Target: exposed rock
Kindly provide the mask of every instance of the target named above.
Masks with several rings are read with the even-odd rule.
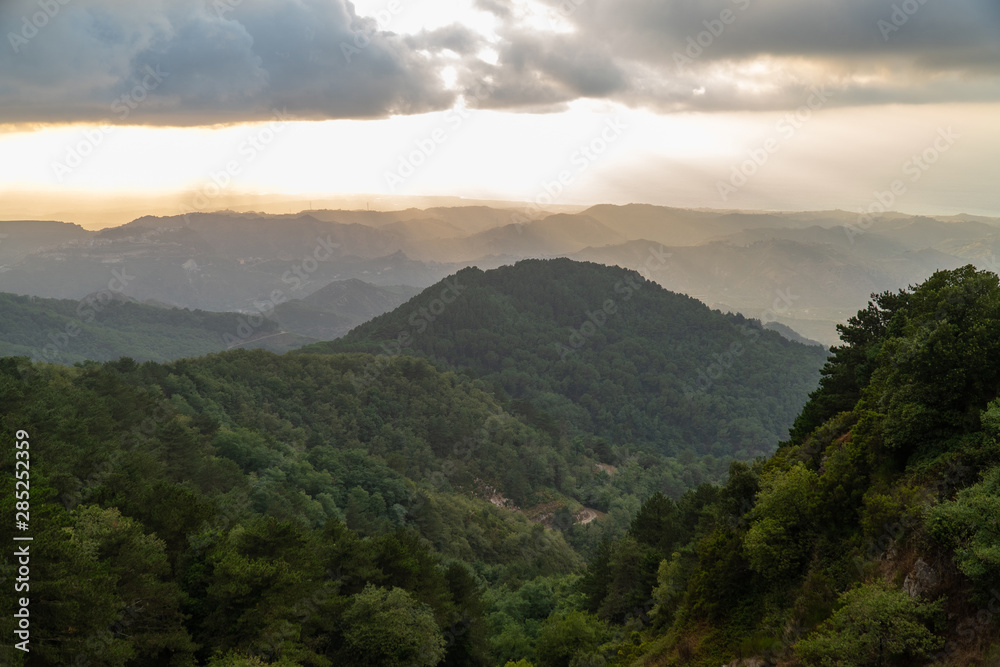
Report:
[[[744,658],[735,660],[723,666],[724,667],[768,667],[769,663],[760,658]]]
[[[592,508],[584,507],[573,516],[576,522],[584,525],[588,524],[595,520],[602,518],[605,514],[605,513]]]
[[[915,598],[931,590],[938,584],[939,578],[936,572],[922,559],[918,558],[912,570],[906,577],[902,587],[911,597]]]

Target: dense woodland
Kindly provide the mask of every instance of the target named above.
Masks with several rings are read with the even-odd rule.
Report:
[[[744,658],[807,665],[995,664],[1000,604],[1000,366],[1000,286],[995,275],[968,268],[938,273],[919,287],[878,295],[847,324],[805,408],[782,421],[787,405],[768,394],[795,368],[804,386],[814,351],[646,283],[628,300],[614,288],[629,272],[586,278],[592,267],[567,266],[580,292],[547,283],[560,262],[519,263],[527,278],[498,291],[489,282],[509,279],[509,273],[465,271],[456,277],[469,287],[420,333],[410,304],[358,330],[342,344],[359,351],[409,330],[411,339],[390,354],[235,351],[165,364],[122,360],[64,366],[0,359],[3,438],[27,430],[31,456],[32,654],[3,647],[11,665],[475,665],[548,666],[721,664]],[[680,386],[741,335],[740,325],[759,335],[708,390],[686,399]],[[560,363],[558,347],[540,344],[552,330],[558,343],[606,298],[620,309]],[[749,459],[767,443],[738,447],[793,424],[774,456]],[[701,420],[687,419],[655,398],[664,395],[705,412]],[[3,475],[2,516],[14,516],[14,475]],[[607,514],[587,526],[573,521],[585,507]],[[475,353],[479,343],[498,349],[499,363]],[[4,606],[0,631],[11,638],[13,614]],[[676,317],[663,316],[655,299],[667,299]],[[14,557],[4,549],[0,567],[11,573]],[[421,294],[429,310],[442,287]]]
[[[1000,286],[996,275],[968,268],[939,272],[917,288],[881,294],[840,329],[843,340],[824,369],[821,383],[803,410],[789,439],[770,460],[734,464],[724,486],[702,486],[677,502],[656,495],[644,503],[625,537],[603,545],[581,581],[586,611],[611,627],[636,627],[630,644],[618,648],[619,661],[664,665],[717,665],[728,660],[757,658],[771,663],[815,665],[996,665],[1000,659],[1000,421]],[[649,610],[638,624],[629,609]]]
[[[813,388],[826,355],[823,349],[794,343],[741,315],[723,314],[690,297],[668,291],[631,270],[561,259],[529,260],[486,272],[471,267],[432,287],[399,308],[358,327],[342,339],[304,348],[311,351],[338,352],[348,351],[425,356],[441,366],[486,381],[498,395],[527,402],[580,433],[589,433],[616,442],[632,442],[674,457],[684,451],[745,458],[772,453]]]
[[[156,306],[135,302],[109,290],[103,290],[81,300],[49,299],[0,293],[0,356],[26,356],[36,361],[65,364],[87,361],[110,361],[125,356],[142,361],[165,361],[217,352],[237,344],[246,344],[250,339],[274,334],[281,330],[276,322],[262,317],[247,321],[247,317],[234,313],[220,313]]]

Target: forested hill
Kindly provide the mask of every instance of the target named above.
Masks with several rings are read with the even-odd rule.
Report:
[[[485,272],[471,267],[431,287],[402,306],[359,327],[340,340],[308,346],[304,351],[362,351],[385,355],[410,354],[426,356],[441,366],[486,380],[502,397],[525,401],[578,432],[648,446],[671,456],[683,451],[746,458],[770,452],[783,439],[810,391],[815,388],[826,351],[792,342],[741,315],[722,314],[689,297],[668,291],[631,270],[563,259],[525,261]]]
[[[56,299],[0,293],[0,356],[27,356],[37,361],[68,364],[86,361],[108,361],[127,356],[138,361],[164,362],[218,352],[235,347],[267,349],[279,353],[321,340],[336,338],[358,324],[394,308],[419,291],[407,286],[380,287],[357,280],[333,281],[304,299],[281,298],[276,305],[258,301],[249,312],[213,312],[138,301],[111,289],[105,289],[78,300]]]
[[[26,356],[38,361],[66,364],[88,361],[110,361],[125,356],[141,361],[165,361],[217,352],[236,344],[247,345],[260,338],[269,337],[280,332],[277,323],[258,316],[250,326],[245,315],[234,313],[220,313],[156,306],[137,302],[110,290],[104,290],[81,300],[49,299],[0,293],[0,356]]]
[[[723,488],[704,486],[677,503],[657,495],[644,504],[626,537],[601,547],[583,579],[587,610],[613,627],[627,629],[635,606],[649,611],[644,630],[617,647],[617,664],[725,666],[771,665],[908,667],[922,665],[991,667],[1000,664],[1000,363],[1000,284],[996,275],[969,267],[936,273],[919,287],[874,295],[871,304],[840,327],[842,342],[823,371],[823,380],[798,419],[792,437],[768,462],[735,463]],[[575,651],[572,660],[600,651]]]
[[[30,656],[11,649],[14,596],[2,596],[0,663],[7,665],[212,666],[261,665],[494,665],[484,609],[485,588],[496,585],[493,602],[517,598],[521,583],[542,578],[534,587],[552,596],[552,577],[566,577],[582,563],[560,533],[485,500],[516,480],[521,501],[533,493],[610,485],[582,449],[522,424],[469,380],[435,371],[426,361],[402,358],[378,366],[378,376],[356,383],[374,359],[362,355],[281,357],[267,352],[241,350],[165,366],[128,360],[75,366],[33,365],[23,358],[0,359],[0,428],[7,443],[25,442],[3,462],[30,461],[30,506]],[[14,522],[15,475],[3,474],[0,512]],[[8,574],[15,563],[12,548],[0,554],[0,570]]]
[[[933,664],[990,667],[1000,659],[1000,365],[1000,283],[995,275],[968,268],[939,272],[921,286],[880,295],[841,328],[842,338],[786,442],[769,461],[733,462],[726,482],[677,491],[679,477],[692,487],[706,460],[680,455],[687,465],[588,435],[571,435],[526,401],[499,399],[489,383],[400,354],[287,354],[240,350],[166,364],[120,361],[66,366],[0,358],[0,430],[9,444],[4,469],[28,472],[0,476],[0,516],[25,512],[30,536],[30,656],[2,644],[0,659],[14,666],[85,664],[120,667],[471,666],[486,667],[840,665],[895,667]],[[15,596],[4,596],[0,632],[14,637]],[[450,287],[465,299],[484,274],[475,272]],[[11,548],[0,553],[0,572],[20,567]]]

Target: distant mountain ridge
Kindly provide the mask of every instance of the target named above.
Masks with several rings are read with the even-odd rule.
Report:
[[[773,318],[806,337],[828,344],[836,343],[835,323],[844,321],[869,294],[922,281],[936,270],[956,268],[972,261],[979,269],[1000,270],[1000,220],[975,215],[917,216],[891,212],[865,219],[847,211],[782,212],[691,210],[641,204],[594,206],[576,213],[525,212],[479,205],[388,211],[348,210],[312,210],[280,215],[226,211],[162,217],[146,216],[116,228],[93,232],[65,223],[0,222],[0,290],[54,298],[79,298],[105,287],[114,269],[136,274],[125,293],[141,301],[154,300],[176,306],[219,311],[246,310],[279,290],[286,299],[302,299],[332,281],[355,279],[382,286],[403,285],[424,288],[468,265],[487,270],[526,258],[570,257],[633,268],[669,289],[690,294],[713,307],[759,317],[772,305],[775,292],[793,288],[804,296]],[[673,261],[648,272],[646,265],[654,252],[670,253]]]
[[[140,303],[114,292],[104,291],[79,301],[46,299],[0,293],[0,356],[26,356],[36,361],[64,364],[87,361],[110,361],[129,356],[138,361],[163,361],[218,352],[226,348],[225,337],[248,340],[279,332],[276,323],[264,319],[241,338],[241,315],[234,313],[215,313],[168,308]]]
[[[389,287],[378,287],[355,279],[331,283],[303,299],[283,302],[274,307],[274,316],[284,329],[319,340],[329,340],[342,336],[356,326],[397,307],[419,292],[417,288],[405,286]]]
[[[213,312],[177,308],[153,301],[140,302],[117,291],[103,290],[77,300],[49,299],[0,293],[0,356],[28,356],[34,360],[65,364],[86,361],[112,361],[124,356],[140,361],[166,361],[209,354],[232,348],[262,348],[281,353],[314,342],[340,337],[358,325],[401,304],[418,291],[409,287],[382,288],[357,280],[330,283],[305,299],[283,301],[272,308],[239,312]]]

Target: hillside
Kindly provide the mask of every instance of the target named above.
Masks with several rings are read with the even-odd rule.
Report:
[[[218,313],[155,306],[136,302],[115,292],[106,290],[79,301],[37,298],[0,293],[0,356],[25,356],[52,363],[69,364],[90,360],[109,361],[125,356],[141,361],[164,361],[221,351],[233,343],[245,344],[279,332],[278,324],[262,318],[249,327],[244,316],[236,313]]]
[[[380,287],[354,279],[344,281],[335,281],[304,298],[286,301],[274,307],[274,317],[279,323],[282,329],[319,340],[328,340],[340,337],[358,325],[399,306],[421,290],[406,286]]]
[[[844,211],[769,212],[695,210],[634,204],[623,206],[600,205],[575,213],[476,206],[410,208],[394,211],[348,210],[312,210],[280,215],[249,212],[220,211],[158,217],[145,215],[124,225],[95,232],[71,224],[40,221],[0,222],[0,291],[46,297],[77,299],[105,288],[115,271],[132,276],[123,293],[140,301],[154,300],[179,307],[220,311],[244,311],[278,291],[287,299],[302,299],[333,281],[358,280],[385,287],[404,285],[424,288],[469,265],[487,270],[527,258],[566,257],[634,269],[669,290],[694,296],[716,309],[778,321],[803,336],[830,345],[837,343],[835,324],[843,322],[870,293],[921,282],[939,268],[957,268],[971,262],[981,269],[997,271],[1000,248],[1000,219],[975,216],[918,216],[892,212],[866,218]],[[798,298],[771,315],[776,292],[791,291]]]
[[[340,340],[308,347],[305,351],[419,354],[449,368],[484,380],[510,399],[527,401],[577,433],[591,433],[617,443],[633,443],[674,457],[682,451],[747,458],[772,451],[773,444],[787,436],[787,429],[816,382],[826,351],[794,343],[746,318],[714,312],[693,298],[670,292],[626,269],[562,260],[529,260],[486,272],[470,268],[426,290],[401,307],[364,324]]]
[[[358,632],[388,633],[367,645],[372,664],[489,665],[519,654],[577,577],[583,560],[574,545],[588,547],[623,530],[642,499],[658,488],[684,489],[690,480],[719,475],[693,459],[683,466],[651,454],[640,458],[593,438],[568,438],[542,420],[507,411],[478,381],[436,370],[423,359],[361,355],[276,355],[263,351],[235,351],[163,365],[129,360],[64,367],[8,358],[0,360],[0,396],[5,436],[30,442],[33,534],[32,595],[64,603],[32,609],[33,665],[67,664],[81,656],[97,665],[247,665],[248,655],[285,660],[272,664],[325,666],[354,663]],[[14,512],[14,476],[3,476],[2,512]],[[10,566],[10,550],[0,557],[0,569]],[[115,635],[100,634],[117,622]]]
[[[59,237],[61,242],[31,247],[31,254],[19,254],[0,270],[0,290],[49,298],[79,299],[107,287],[116,274],[129,276],[121,293],[140,301],[152,300],[173,306],[220,311],[242,311],[254,308],[254,304],[280,295],[280,300],[303,299],[333,281],[354,279],[386,286],[409,285],[427,286],[461,267],[414,260],[405,254],[406,239],[365,225],[322,221],[310,215],[274,216],[221,212],[163,217],[145,216],[125,225],[96,232],[79,231],[80,238]],[[27,247],[35,237],[29,226],[19,225],[3,243]]]
[[[470,362],[453,373],[391,347],[378,354],[304,352],[279,356],[260,350],[237,350],[164,364],[120,361],[63,366],[0,358],[1,429],[31,459],[31,596],[64,603],[31,608],[32,661],[3,654],[8,664],[197,665],[228,667],[358,664],[359,654],[371,665],[562,667],[569,665],[822,666],[996,665],[1000,654],[996,592],[1000,587],[1000,367],[1000,279],[971,267],[939,272],[921,286],[880,294],[841,329],[842,338],[788,437],[769,460],[732,461],[724,485],[712,484],[730,457],[700,457],[695,446],[670,458],[581,428],[586,403],[541,373],[544,390],[504,382],[532,376],[520,364],[548,359],[541,343],[614,278],[609,299],[621,304],[571,357],[587,355],[595,394],[602,402],[635,388],[614,372],[626,348],[631,362],[657,369],[646,349],[669,356],[670,368],[685,369],[685,354],[722,340],[746,330],[760,333],[728,370],[745,361],[762,380],[750,385],[760,397],[717,405],[767,405],[769,355],[752,356],[753,346],[804,365],[820,352],[656,287],[627,270],[555,260],[532,261],[490,272],[467,270],[450,279],[451,294],[432,291],[354,331],[345,345],[365,347],[367,327],[409,325],[413,353],[424,336],[438,365],[477,342],[486,345],[482,378]],[[14,515],[14,478],[2,477],[1,511]],[[0,631],[13,632],[12,600],[3,609]],[[630,429],[644,422],[621,410],[614,416]],[[11,550],[0,554],[0,570],[13,567]],[[499,317],[515,320],[522,329],[506,330]]]
[[[634,241],[620,245],[586,249],[570,256],[575,259],[634,268],[669,289],[694,296],[717,309],[739,311],[749,317],[772,317],[804,336],[829,344],[835,344],[836,324],[845,320],[853,313],[857,303],[869,294],[895,286],[919,283],[940,268],[958,268],[969,261],[934,250],[914,251],[874,234],[862,235],[852,244],[842,228],[827,230],[810,228],[803,230],[753,230],[725,240],[690,246],[664,246],[651,241]],[[654,261],[660,256],[668,258],[664,262]]]
[[[423,361],[400,358],[380,367],[378,377],[363,385],[355,383],[371,357],[280,357],[261,351],[238,351],[164,366],[123,361],[69,368],[28,364],[26,359],[0,359],[0,397],[5,438],[28,441],[31,464],[31,599],[60,601],[31,608],[32,654],[29,664],[5,645],[3,664],[64,665],[82,659],[101,665],[228,665],[247,655],[282,657],[287,665],[351,664],[358,647],[351,638],[372,627],[389,638],[368,649],[378,665],[428,654],[420,664],[487,664],[482,589],[491,582],[513,583],[572,572],[581,562],[561,535],[484,499],[507,489],[499,475],[519,475],[523,493],[608,483],[579,449],[519,422],[472,382],[436,371]],[[14,512],[14,475],[3,475],[2,511]],[[407,622],[393,632],[384,626],[385,619],[407,611]],[[3,632],[11,636],[10,596],[4,596]],[[551,462],[541,473],[525,464],[535,458]],[[368,604],[380,609],[387,594],[392,605],[373,618]],[[462,627],[461,640],[446,643],[443,636]],[[4,572],[12,560],[9,548],[0,559]],[[102,634],[117,621],[115,634]],[[292,626],[298,638],[283,635]]]
[[[657,495],[647,501],[634,520],[627,536],[608,545],[590,562],[582,583],[588,613],[613,627],[636,627],[636,609],[642,609],[642,624],[630,640],[605,649],[618,655],[617,665],[839,665],[1000,665],[1000,616],[996,615],[1000,582],[1000,395],[1000,284],[996,275],[969,267],[936,273],[919,287],[879,294],[841,329],[842,342],[823,371],[823,380],[796,422],[793,435],[769,461],[734,465],[723,488],[703,486],[677,503]]]
[[[27,356],[39,361],[68,364],[89,360],[110,361],[125,356],[140,361],[166,361],[209,354],[236,347],[267,349],[276,352],[285,352],[310,343],[338,338],[359,324],[396,307],[417,293],[417,289],[404,286],[379,287],[357,280],[333,281],[304,299],[286,299],[274,307],[266,303],[245,313],[223,313],[177,308],[153,302],[141,303],[116,291],[104,290],[79,300],[46,299],[0,293],[0,356]]]
[[[86,239],[93,234],[78,225],[63,222],[30,220],[26,221],[0,221],[0,269],[43,249],[57,247],[62,244]]]

